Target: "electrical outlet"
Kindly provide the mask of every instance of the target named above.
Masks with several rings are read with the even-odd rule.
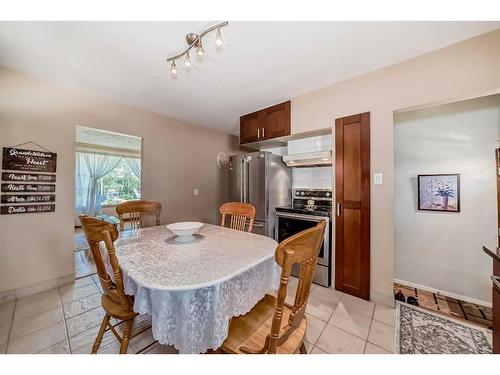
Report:
[[[199,195],[199,191],[198,188],[195,188],[193,192],[194,196],[198,196]]]

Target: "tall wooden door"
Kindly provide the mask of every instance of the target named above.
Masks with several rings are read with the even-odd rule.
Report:
[[[369,300],[370,296],[370,116],[369,112],[337,119],[335,125],[335,194],[336,200],[335,241],[335,288],[345,293]]]

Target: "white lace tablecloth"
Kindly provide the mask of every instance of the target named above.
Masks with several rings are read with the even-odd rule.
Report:
[[[135,296],[134,310],[141,314],[146,313],[152,315],[152,331],[154,338],[162,344],[174,345],[181,353],[201,353],[220,347],[228,333],[229,318],[247,313],[267,293],[277,289],[280,269],[273,258],[277,243],[272,239],[267,237],[207,224],[199,231],[195,240],[189,243],[177,243],[172,233],[163,226],[123,232],[115,244],[117,254],[123,274],[126,294]]]

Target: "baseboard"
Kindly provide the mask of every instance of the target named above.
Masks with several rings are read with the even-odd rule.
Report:
[[[57,278],[51,279],[41,282],[6,291],[0,293],[0,303],[1,303],[13,300],[49,290],[55,288],[71,283],[75,282],[75,274],[71,273]]]
[[[476,304],[492,308],[492,303],[490,302],[472,298],[443,290],[439,290],[434,288],[403,280],[397,279],[392,280],[396,283],[406,285],[415,288],[421,289],[430,292],[442,295],[460,300],[467,302]]]

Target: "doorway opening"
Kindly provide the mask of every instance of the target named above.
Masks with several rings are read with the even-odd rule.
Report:
[[[497,220],[496,151],[499,146],[498,139],[500,132],[500,94],[398,113],[394,117],[394,170],[395,248],[394,291],[407,302],[452,317],[490,328],[492,316],[491,285],[490,277],[492,269],[491,259],[482,252],[482,246],[497,248]]]
[[[110,219],[117,216],[115,208],[120,203],[141,198],[142,165],[141,161],[142,149],[142,141],[140,137],[81,126],[76,126],[75,179],[75,247],[75,269],[77,279],[95,273],[95,269],[89,247],[80,226],[78,215],[83,214]]]

